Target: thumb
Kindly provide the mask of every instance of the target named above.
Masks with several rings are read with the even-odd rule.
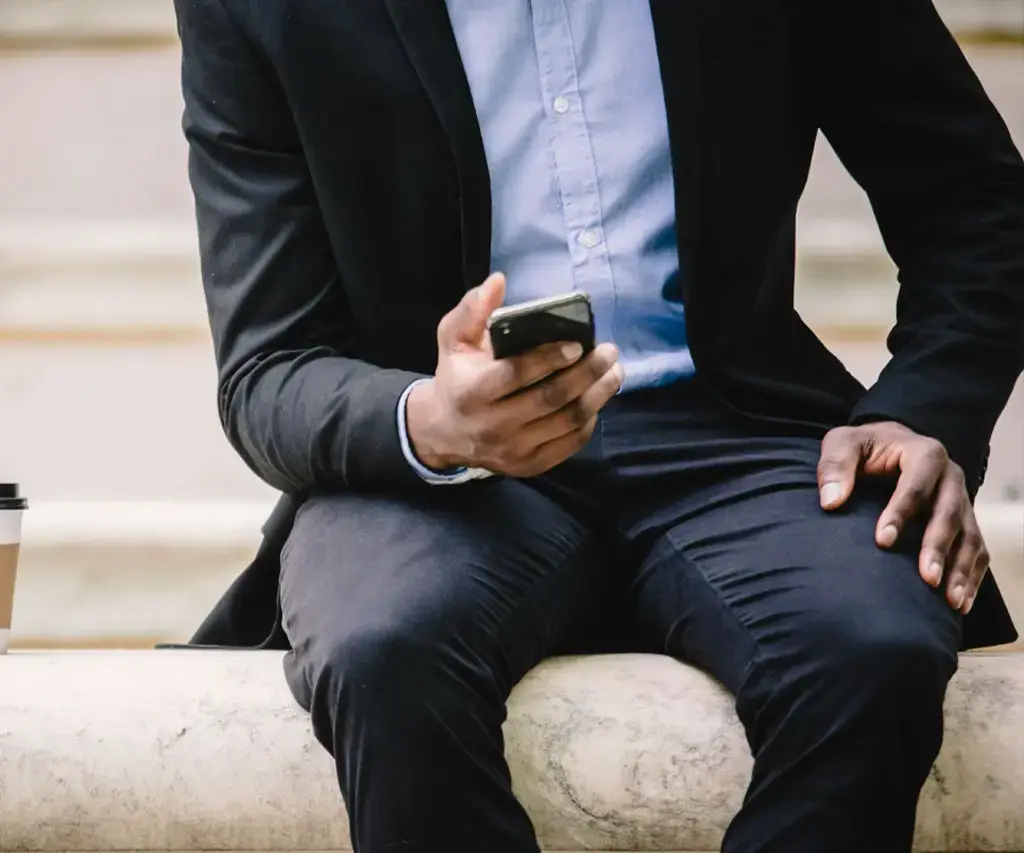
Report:
[[[480,285],[468,291],[457,306],[443,318],[438,328],[438,338],[441,348],[449,351],[461,345],[478,346],[486,330],[488,319],[491,313],[502,305],[505,295],[505,276],[500,273],[493,273]]]
[[[821,506],[825,509],[835,509],[843,505],[852,493],[863,456],[863,446],[856,428],[845,427],[832,430],[824,437],[817,472]]]

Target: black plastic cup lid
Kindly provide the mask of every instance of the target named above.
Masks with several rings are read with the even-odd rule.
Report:
[[[0,483],[0,511],[5,510],[23,510],[28,508],[28,503],[26,498],[20,496],[19,485],[15,483]]]

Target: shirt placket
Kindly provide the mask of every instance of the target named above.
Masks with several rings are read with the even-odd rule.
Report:
[[[551,146],[555,171],[560,193],[566,240],[571,260],[574,288],[588,291],[593,295],[612,296],[612,272],[606,244],[595,157],[580,91],[576,52],[564,0],[533,0],[532,7],[534,37],[540,74],[541,89],[551,136]]]

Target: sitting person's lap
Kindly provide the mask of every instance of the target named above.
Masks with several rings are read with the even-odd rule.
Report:
[[[918,529],[888,552],[874,544],[875,526],[892,486],[863,484],[845,509],[826,514],[819,506],[815,472],[819,439],[766,434],[725,414],[696,392],[615,402],[590,446],[564,469],[533,483],[504,480],[430,489],[400,500],[361,495],[316,496],[303,506],[282,559],[281,598],[285,630],[293,647],[285,663],[292,691],[311,713],[318,738],[337,754],[343,793],[371,787],[382,796],[359,799],[377,808],[416,766],[436,768],[439,789],[472,789],[488,833],[502,825],[511,846],[531,836],[525,816],[511,797],[500,736],[505,699],[516,682],[544,657],[590,647],[625,616],[633,634],[622,648],[668,654],[706,669],[733,692],[757,762],[751,791],[756,797],[730,830],[742,847],[743,832],[776,834],[785,845],[787,826],[773,826],[770,813],[793,814],[793,797],[822,811],[839,807],[904,821],[941,740],[941,701],[960,641],[960,617],[917,574]],[[862,736],[867,718],[875,721],[865,749],[841,751],[844,768],[823,781],[815,767],[830,761],[829,748]],[[874,759],[895,737],[906,754],[898,773]],[[449,819],[445,803],[416,806],[419,825]],[[406,761],[376,761],[372,774],[359,756],[378,756],[405,749]],[[353,814],[353,828],[381,826],[380,814]],[[911,741],[893,703],[914,717]],[[790,784],[772,785],[783,767]]]
[[[891,492],[891,484],[865,481],[843,509],[827,513],[819,507],[816,478],[819,439],[765,434],[721,411],[697,391],[655,399],[672,405],[616,401],[581,459],[539,482],[487,481],[464,487],[436,487],[399,500],[359,494],[310,498],[301,511],[283,557],[281,589],[285,628],[296,654],[314,660],[333,653],[339,643],[385,638],[389,632],[413,635],[421,644],[443,644],[457,634],[460,643],[487,645],[509,688],[544,656],[609,643],[600,630],[622,614],[634,629],[628,645],[684,658],[708,669],[737,693],[752,656],[783,665],[799,646],[919,642],[955,660],[961,620],[916,572],[921,528],[911,525],[895,548],[884,551],[874,543],[875,524]],[[716,654],[729,647],[733,658]]]

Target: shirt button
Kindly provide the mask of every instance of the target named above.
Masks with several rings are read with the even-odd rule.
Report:
[[[570,107],[569,101],[564,96],[557,96],[553,102],[553,108],[556,113],[561,115],[567,113]]]
[[[598,245],[600,241],[598,234],[592,230],[584,230],[578,235],[577,240],[580,245],[588,249],[592,249]]]

